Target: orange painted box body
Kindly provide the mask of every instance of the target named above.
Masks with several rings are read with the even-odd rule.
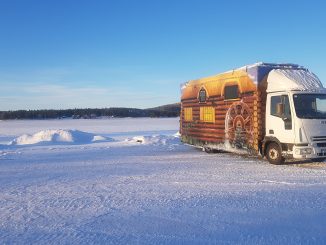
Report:
[[[237,151],[242,150],[254,154],[260,154],[262,150],[262,144],[265,134],[265,118],[266,100],[267,78],[270,71],[277,69],[300,69],[299,65],[285,64],[256,63],[258,64],[246,66],[210,77],[189,81],[182,85],[181,90],[181,104],[180,127],[181,138],[183,142],[197,146],[204,147],[208,149],[217,149],[231,151]]]

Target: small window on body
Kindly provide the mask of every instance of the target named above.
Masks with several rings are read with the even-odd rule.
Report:
[[[206,92],[206,91],[203,87],[199,92],[199,102],[202,102],[200,103],[205,102],[206,102],[207,97]]]
[[[239,98],[239,92],[238,85],[233,85],[231,86],[225,86],[224,93],[224,99],[226,100],[235,99]]]

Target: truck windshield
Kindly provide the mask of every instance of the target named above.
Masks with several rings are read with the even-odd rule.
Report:
[[[296,114],[298,118],[317,119],[326,119],[326,94],[294,94],[293,97]]]

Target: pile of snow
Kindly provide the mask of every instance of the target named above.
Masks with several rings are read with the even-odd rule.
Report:
[[[144,144],[147,145],[171,145],[180,144],[180,137],[179,133],[176,133],[176,134],[168,136],[166,135],[161,135],[143,136],[137,136],[130,138],[126,139],[127,142]]]
[[[48,130],[40,131],[32,135],[25,134],[15,139],[8,144],[11,145],[20,145],[41,144],[43,143],[50,144],[66,143],[71,144],[84,144],[101,141],[112,141],[112,139],[98,135],[77,130],[65,130],[59,129],[57,130]]]

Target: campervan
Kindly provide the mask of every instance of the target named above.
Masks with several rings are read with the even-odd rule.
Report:
[[[273,164],[281,164],[286,159],[312,159],[316,161],[323,161],[326,157],[326,90],[316,75],[304,67],[293,64],[256,63],[213,76],[189,81],[183,84],[181,88],[181,105],[180,126],[181,140],[186,143],[201,147],[207,150],[219,150],[243,153],[265,157]]]

